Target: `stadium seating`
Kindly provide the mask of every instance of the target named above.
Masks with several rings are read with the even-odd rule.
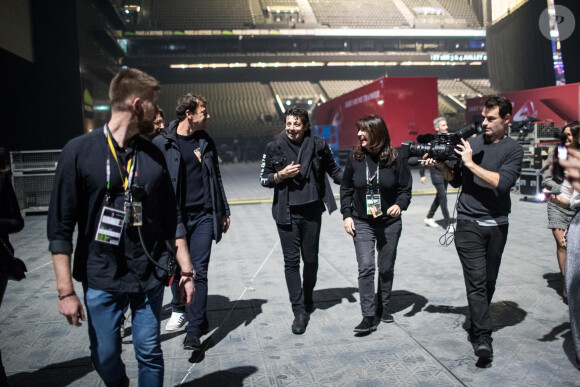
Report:
[[[442,6],[458,21],[465,20],[466,27],[478,28],[482,28],[476,17],[472,9],[466,0],[435,0]]]
[[[319,83],[321,87],[328,97],[330,99],[335,98],[341,95],[349,92],[367,84],[373,80],[328,80],[326,81],[320,81]]]
[[[152,1],[151,8],[150,23],[154,26],[159,28],[174,29],[214,29],[241,28],[253,26],[254,22],[248,0],[202,0],[192,1],[170,0],[164,0],[162,1]]]
[[[491,87],[489,79],[464,79],[463,82],[483,95],[493,95],[498,94],[498,91]]]
[[[408,22],[400,12],[392,0],[360,0],[356,1],[346,0],[309,0],[313,10],[319,23],[335,28],[345,27],[358,28],[391,28],[395,27],[408,26]]]
[[[281,98],[299,98],[303,99],[308,98],[313,98],[317,96],[316,91],[310,82],[306,81],[301,81],[297,82],[271,82],[270,85],[274,94],[279,96]]]
[[[188,92],[204,96],[208,101],[208,111],[210,115],[208,127],[213,137],[218,141],[230,141],[234,139],[270,137],[273,129],[280,127],[280,120],[274,104],[274,99],[268,85],[257,82],[237,82],[233,83],[207,83],[185,84],[167,84],[162,86],[162,91],[159,95],[159,104],[166,112],[166,120],[169,121],[175,118],[175,107],[177,99]]]
[[[298,4],[296,0],[259,0],[262,5],[262,9],[266,9],[269,7],[273,8],[277,6],[296,7],[298,7]]]

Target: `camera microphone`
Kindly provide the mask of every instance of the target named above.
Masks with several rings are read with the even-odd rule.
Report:
[[[420,164],[420,159],[417,157],[410,157],[408,160],[408,165],[411,166],[415,166]]]
[[[417,136],[417,142],[420,143],[428,143],[432,141],[434,137],[434,135],[432,134],[421,134]]]

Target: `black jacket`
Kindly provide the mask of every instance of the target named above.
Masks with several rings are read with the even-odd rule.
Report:
[[[7,269],[6,265],[12,262],[11,255],[14,251],[9,241],[8,234],[19,232],[24,227],[24,223],[13,187],[12,188],[11,175],[9,172],[5,171],[0,173],[0,202],[2,203],[0,207],[0,238],[6,245],[10,252],[6,251],[5,246],[0,246],[0,271],[3,269]]]
[[[290,162],[289,157],[283,152],[281,144],[282,139],[278,137],[278,140],[268,143],[262,160],[261,171],[261,185],[268,188],[274,188],[274,196],[272,210],[273,217],[278,224],[291,224],[290,209],[288,202],[289,198],[288,185],[283,181],[277,184],[274,183],[274,174],[285,168]],[[325,174],[328,173],[336,184],[340,184],[343,173],[342,169],[336,164],[332,151],[323,138],[312,135],[314,142],[314,156],[311,161],[319,197],[326,205],[330,214],[338,208],[328,179]]]
[[[93,289],[117,292],[142,292],[158,286],[165,272],[151,264],[146,256],[136,227],[123,227],[122,242],[117,246],[94,241],[104,204],[122,211],[124,204],[123,177],[111,153],[103,127],[69,141],[62,150],[56,170],[47,220],[47,233],[49,241],[49,250],[54,254],[71,254],[73,250],[72,238],[77,225],[77,240],[74,250],[73,278],[86,284]],[[143,225],[141,231],[147,249],[163,267],[168,256],[164,241],[185,235],[185,231],[162,153],[149,141],[136,135],[129,141],[125,152],[122,152],[113,138],[112,143],[118,153],[119,165],[126,166],[128,157],[136,151],[133,187],[142,187],[142,196],[139,200],[142,204]],[[110,176],[110,190],[107,190],[107,159],[111,161]],[[112,204],[108,204],[104,199],[109,191]]]
[[[399,153],[395,163],[388,167],[379,169],[379,186],[381,197],[381,207],[383,212],[396,203],[402,211],[406,210],[410,204],[412,193],[412,176],[407,161],[403,159]],[[347,164],[340,190],[341,206],[341,211],[343,215],[343,219],[354,216],[360,219],[367,219],[368,217],[366,210],[366,195],[367,189],[366,170],[367,164],[366,160],[358,161],[351,156]],[[398,218],[391,218],[385,214],[381,219],[388,223],[396,220]],[[369,164],[371,171],[376,167],[376,163],[370,159]]]
[[[213,214],[214,239],[219,242],[222,236],[222,216],[230,216],[230,211],[222,181],[219,167],[217,151],[214,141],[210,137],[204,130],[203,135],[199,140],[202,156],[203,179],[208,185],[203,187],[204,191],[204,198],[206,210],[211,210]],[[180,179],[182,165],[183,161],[177,139],[177,128],[179,121],[174,119],[158,136],[153,139],[153,143],[162,151],[165,157],[171,179],[178,201],[183,209],[185,198],[182,198],[180,193],[182,192],[180,185],[184,183]]]

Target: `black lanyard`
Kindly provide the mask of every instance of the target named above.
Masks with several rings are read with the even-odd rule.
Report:
[[[366,167],[366,176],[367,188],[369,191],[373,191],[372,188],[372,179],[373,181],[376,176],[376,183],[378,188],[380,189],[379,182],[379,166],[377,162],[377,165],[376,170],[372,176],[370,176],[370,175],[368,163],[365,159]]]

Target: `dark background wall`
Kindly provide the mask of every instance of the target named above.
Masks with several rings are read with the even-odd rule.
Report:
[[[580,1],[576,0],[555,0],[555,4],[565,6],[570,9],[575,16],[575,27],[571,36],[561,42],[561,49],[565,72],[566,80],[567,83],[575,83],[580,82]]]
[[[35,59],[31,100],[28,135],[24,136],[18,132],[13,144],[20,149],[60,149],[71,138],[81,133],[83,124],[82,113],[81,87],[79,69],[79,54],[77,28],[77,9],[75,0],[60,0],[56,2],[40,0],[32,0],[31,5],[31,17],[33,28],[34,55]]]
[[[491,84],[502,91],[514,91],[555,85],[555,78],[552,55],[551,41],[543,36],[538,26],[540,15],[547,6],[546,0],[530,0],[510,15],[487,29],[488,70]]]

